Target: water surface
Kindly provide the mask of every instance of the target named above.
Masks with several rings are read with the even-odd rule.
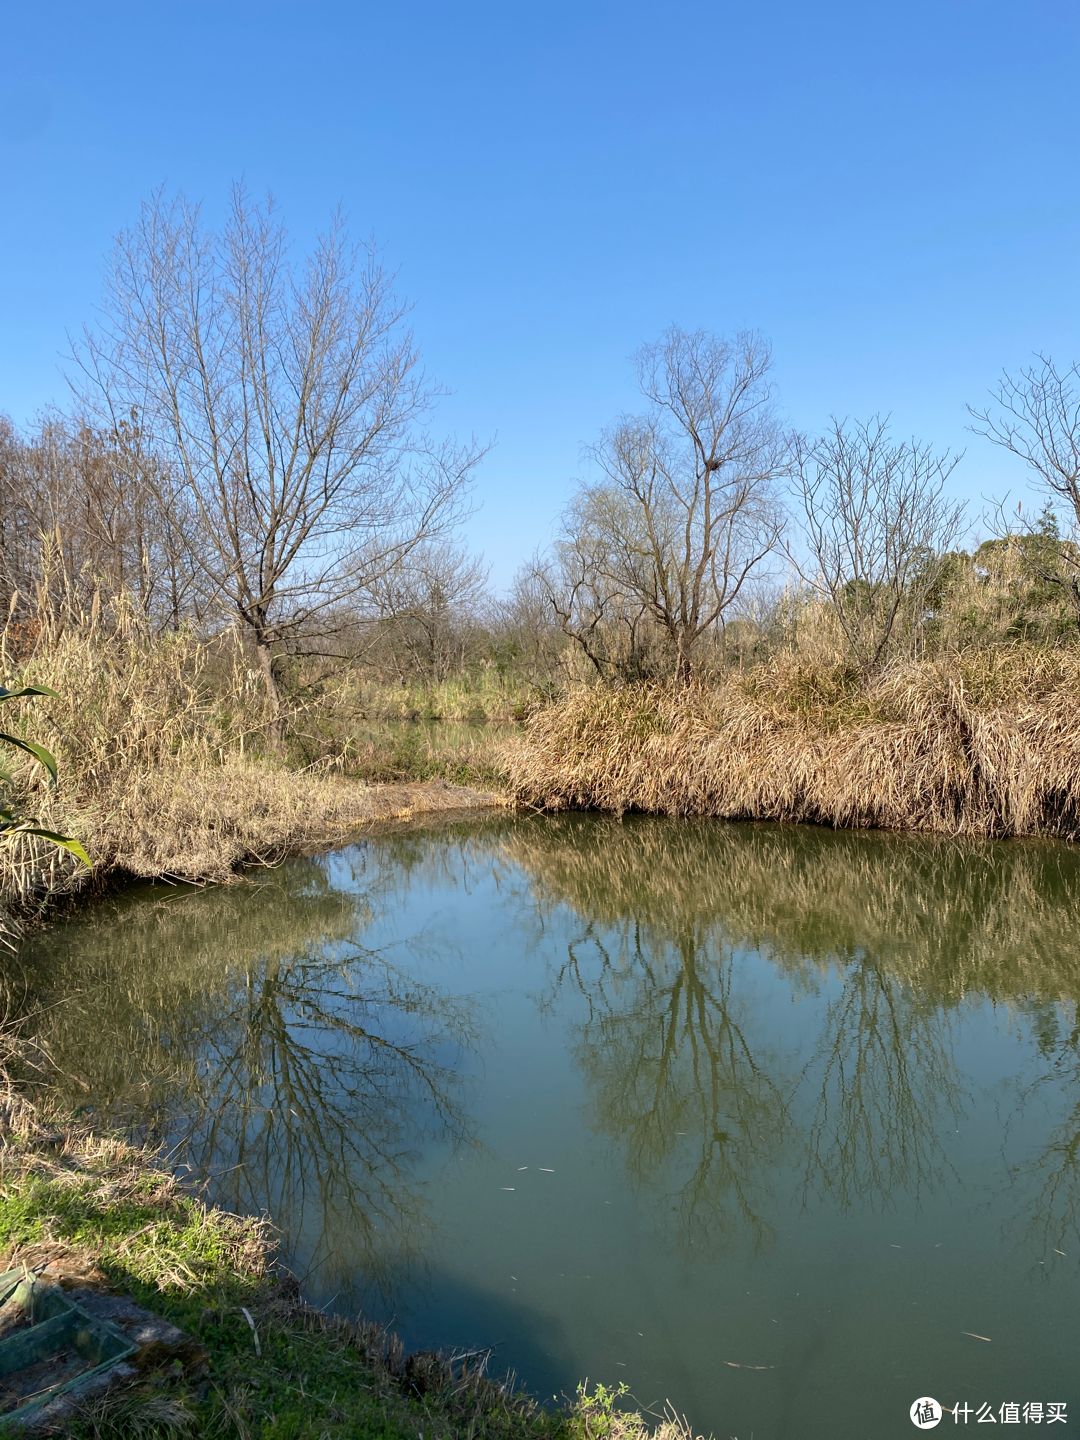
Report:
[[[1078,1030],[1080,853],[1062,844],[834,833],[807,828],[571,815],[475,818],[385,829],[333,854],[294,861],[234,888],[199,891],[144,887],[35,938],[11,984],[19,1003],[44,1005],[42,1024],[72,1101],[122,1117],[167,1140],[223,1204],[269,1214],[282,1233],[284,1256],[315,1302],[393,1320],[410,1347],[488,1347],[542,1396],[572,1390],[579,1380],[625,1382],[642,1406],[673,1404],[707,1433],[744,1440],[908,1435],[915,1397],[978,1406],[1064,1402],[1070,1424],[1080,1423],[1080,1034]]]

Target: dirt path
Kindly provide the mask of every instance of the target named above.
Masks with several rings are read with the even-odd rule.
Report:
[[[442,780],[392,785],[373,785],[368,788],[367,802],[371,808],[371,819],[406,819],[416,815],[438,811],[501,808],[513,805],[511,798],[497,792],[476,790],[470,787],[455,785]]]

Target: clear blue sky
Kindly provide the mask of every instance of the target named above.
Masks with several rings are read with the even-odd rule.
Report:
[[[414,327],[430,368],[455,393],[442,410],[447,429],[499,439],[481,474],[470,535],[502,581],[535,545],[546,540],[586,443],[612,415],[635,401],[629,355],[670,322],[719,330],[755,325],[773,340],[782,403],[791,422],[811,429],[837,414],[892,411],[898,429],[969,451],[955,484],[970,496],[1023,487],[1023,476],[984,442],[965,435],[965,401],[979,401],[1001,366],[1018,367],[1038,347],[1065,361],[1080,357],[1080,9],[1075,0],[907,0],[901,3],[678,3],[431,4],[310,3],[3,2],[0,22],[0,407],[21,423],[66,392],[58,369],[65,333],[92,316],[109,237],[135,217],[140,200],[165,181],[219,211],[234,178],[275,193],[298,240],[305,243],[341,199],[357,232],[377,236],[414,307]]]

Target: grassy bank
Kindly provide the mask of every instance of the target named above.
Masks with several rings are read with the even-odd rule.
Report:
[[[523,688],[492,671],[424,690],[371,682],[350,674],[319,680],[293,675],[287,744],[274,748],[263,682],[226,638],[207,643],[188,633],[151,636],[139,622],[112,617],[108,628],[85,623],[46,633],[18,665],[7,664],[8,682],[47,684],[61,696],[11,707],[9,724],[50,747],[59,761],[60,785],[50,789],[38,765],[15,766],[7,789],[21,809],[82,842],[94,863],[93,877],[70,856],[28,836],[0,850],[0,904],[25,916],[110,875],[227,881],[242,864],[274,861],[290,851],[333,842],[373,819],[490,801],[500,791],[529,806],[780,820],[987,835],[1080,836],[1080,652],[1025,643],[946,654],[939,661],[896,666],[868,687],[840,663],[788,652],[746,669],[729,668],[704,684],[571,685],[555,701],[528,706]]]
[[[14,732],[47,745],[59,763],[59,784],[51,788],[40,766],[14,764],[5,788],[19,810],[82,842],[93,863],[95,884],[117,873],[202,881],[227,881],[242,864],[271,862],[298,848],[328,844],[376,818],[492,801],[477,789],[496,778],[487,759],[497,726],[488,727],[486,711],[447,737],[392,709],[401,698],[392,692],[360,694],[350,681],[309,686],[296,679],[285,747],[270,745],[271,719],[262,680],[226,636],[208,643],[187,632],[155,636],[136,617],[120,615],[106,627],[89,622],[46,629],[18,664],[5,657],[7,683],[48,685],[60,698],[31,700],[10,708],[4,720]],[[92,877],[76,859],[29,835],[0,848],[0,904],[24,916],[84,887]]]
[[[508,1379],[491,1378],[475,1358],[405,1353],[397,1338],[369,1321],[330,1317],[305,1305],[296,1283],[274,1265],[272,1233],[265,1222],[211,1208],[161,1167],[155,1154],[43,1111],[8,1085],[0,1105],[0,1264],[5,1268],[47,1266],[47,1279],[125,1294],[189,1333],[201,1362],[183,1374],[179,1365],[145,1371],[140,1378],[83,1403],[61,1432],[80,1440],[127,1440],[191,1434],[222,1440],[361,1440],[481,1440],[485,1437],[557,1440],[693,1440],[689,1427],[672,1417],[647,1419],[621,1407],[621,1393],[600,1386],[544,1408]]]
[[[728,675],[712,685],[602,686],[578,689],[530,717],[524,738],[508,747],[504,761],[510,790],[522,803],[547,808],[593,808],[675,815],[810,822],[838,827],[877,827],[992,836],[1080,836],[1080,655],[1019,645],[898,667],[867,688],[842,666],[801,663],[797,656]]]

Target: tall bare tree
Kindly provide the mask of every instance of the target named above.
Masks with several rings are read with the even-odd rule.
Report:
[[[564,674],[566,653],[569,647],[551,606],[552,586],[541,574],[542,566],[538,558],[521,566],[513,580],[509,592],[488,606],[489,628],[495,660],[500,670],[510,670],[523,676],[536,691],[549,691]]]
[[[637,519],[623,498],[604,487],[581,487],[560,516],[559,534],[550,556],[537,556],[532,574],[533,581],[546,596],[550,611],[565,636],[571,639],[599,677],[614,673],[627,680],[648,676],[653,661],[653,620],[646,602],[617,570],[612,558],[612,531],[630,532]],[[623,511],[616,521],[612,512],[617,506]]]
[[[1061,587],[1069,601],[1080,629],[1080,364],[1061,371],[1048,356],[1039,355],[1039,365],[1029,367],[1014,378],[1005,373],[993,394],[994,406],[980,411],[968,407],[975,422],[974,431],[1027,462],[1050,504],[1065,507],[1068,531],[1056,538],[1047,526],[1042,533],[1061,542],[1044,547],[1044,562],[1037,565],[1039,577]]]
[[[581,485],[565,516],[560,550],[566,582],[553,602],[565,630],[587,650],[605,606],[631,627],[645,617],[666,637],[678,675],[688,676],[695,643],[720,621],[754,571],[777,544],[782,524],[774,486],[786,467],[786,441],[775,416],[769,376],[772,354],[756,334],[743,331],[732,339],[673,327],[655,344],[642,347],[636,358],[639,382],[649,407],[644,415],[621,417],[589,453],[603,478]]]
[[[159,194],[144,206],[137,225],[118,239],[108,276],[102,322],[74,351],[89,384],[81,387],[113,423],[132,412],[190,498],[206,532],[206,572],[253,646],[274,701],[279,697],[276,656],[304,636],[310,644],[347,599],[396,566],[410,549],[456,520],[466,480],[480,453],[476,444],[433,443],[423,426],[437,393],[426,381],[399,301],[373,247],[352,247],[339,215],[298,269],[291,262],[288,238],[271,201],[254,206],[237,186],[221,233],[205,228],[197,206]]]
[[[834,422],[827,434],[815,440],[797,436],[793,443],[793,486],[801,509],[810,564],[801,573],[831,604],[853,656],[864,678],[870,678],[887,662],[906,623],[917,624],[938,581],[945,556],[963,529],[964,507],[951,502],[942,492],[960,457],[933,454],[929,446],[916,441],[895,443],[889,438],[887,421],[879,417],[866,422]]]

